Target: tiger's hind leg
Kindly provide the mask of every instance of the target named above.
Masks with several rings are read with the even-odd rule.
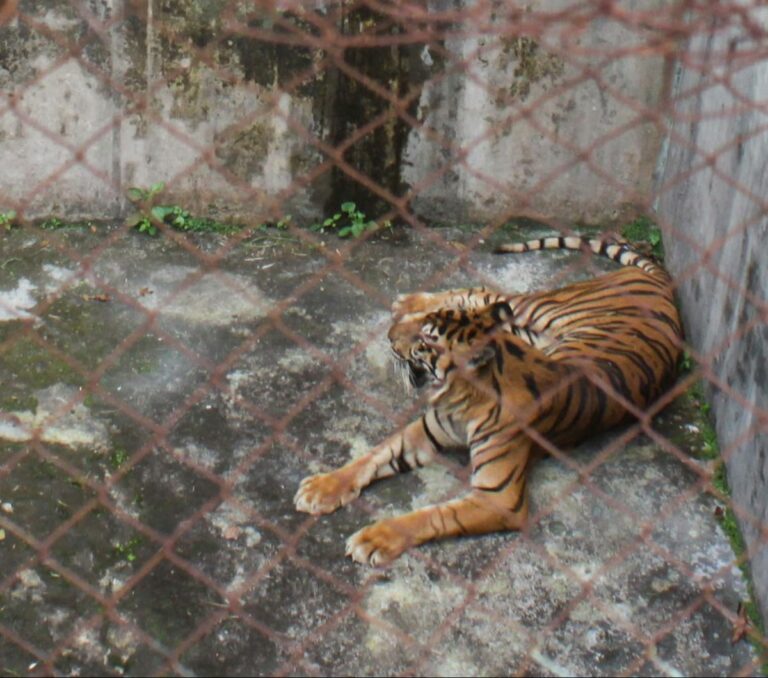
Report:
[[[483,534],[491,532],[521,529],[527,520],[528,502],[526,487],[527,468],[532,452],[532,444],[527,437],[517,433],[510,441],[491,437],[481,445],[472,449],[472,490],[463,497],[377,522],[360,530],[348,539],[346,553],[356,561],[376,566],[388,563],[410,548],[425,542],[454,536]]]
[[[368,453],[333,471],[304,478],[293,500],[297,510],[313,514],[330,513],[353,500],[373,481],[429,464],[442,449],[456,444],[431,420],[429,412],[420,418],[412,422]]]

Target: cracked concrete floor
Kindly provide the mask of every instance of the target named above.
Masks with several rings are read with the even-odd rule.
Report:
[[[560,253],[499,257],[468,231],[393,232],[371,242],[349,244],[329,237],[325,252],[286,240],[272,242],[263,235],[236,243],[214,236],[151,239],[117,229],[41,231],[20,228],[3,235],[0,255],[0,675],[55,672],[65,674],[434,674],[438,675],[573,674],[729,675],[752,668],[753,650],[744,640],[732,645],[730,620],[747,589],[715,517],[717,502],[702,489],[708,465],[696,459],[698,440],[684,397],[658,417],[653,427],[682,453],[630,428],[600,437],[562,459],[545,459],[532,477],[533,521],[527,535],[504,534],[432,544],[411,552],[383,571],[360,566],[344,558],[344,538],[377,517],[405,511],[462,491],[461,458],[377,485],[348,507],[320,519],[294,512],[291,499],[301,478],[362,453],[419,410],[418,398],[406,392],[390,367],[385,338],[389,304],[396,293],[493,281],[504,290],[526,290],[588,274],[578,256]]]

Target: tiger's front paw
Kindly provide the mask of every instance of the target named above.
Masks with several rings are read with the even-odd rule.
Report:
[[[405,531],[394,526],[385,521],[381,521],[360,530],[348,538],[346,545],[346,554],[358,562],[375,566],[385,565],[398,557],[413,544]]]
[[[307,477],[302,480],[294,499],[295,508],[299,511],[309,513],[314,515],[330,513],[352,501],[359,495],[360,491],[350,480],[337,472],[331,472]]]

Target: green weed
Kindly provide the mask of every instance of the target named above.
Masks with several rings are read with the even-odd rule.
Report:
[[[136,228],[139,232],[154,236],[158,235],[160,225],[164,224],[183,232],[212,232],[229,234],[242,230],[243,225],[227,224],[213,219],[197,217],[179,205],[157,204],[166,184],[162,182],[157,182],[148,188],[134,187],[127,190],[127,198],[136,206],[136,211],[125,221],[128,226]],[[392,227],[389,221],[379,223],[368,218],[364,212],[357,207],[356,203],[349,201],[341,204],[338,211],[321,222],[310,225],[309,230],[317,232],[334,231],[340,238],[356,238],[366,231],[382,227]],[[292,216],[288,214],[274,222],[264,223],[258,226],[259,231],[266,232],[270,229],[287,230],[294,225]]]
[[[127,197],[133,204],[137,206],[138,211],[129,216],[126,221],[126,225],[136,228],[139,232],[154,236],[158,234],[158,229],[153,220],[153,203],[157,197],[165,188],[164,182],[156,182],[148,188],[132,187],[127,190]]]
[[[291,217],[290,213],[276,222],[275,227],[280,230],[287,230],[291,224],[292,216]]]
[[[192,216],[188,211],[177,205],[167,206],[162,205],[152,208],[152,214],[159,220],[169,225],[178,230],[185,232],[213,232],[227,234],[237,232],[242,227],[231,224],[226,224],[210,218]]]
[[[113,550],[118,557],[129,562],[134,562],[137,558],[136,548],[142,543],[141,537],[135,536],[130,538],[127,542],[121,543],[119,542],[114,545]]]
[[[323,222],[311,225],[309,230],[323,232],[327,230],[333,230],[342,238],[357,238],[367,230],[376,228],[380,225],[374,220],[369,220],[363,212],[357,207],[356,203],[350,201],[341,204],[338,212],[327,218]],[[384,221],[381,226],[387,227],[391,227],[390,221]]]
[[[633,221],[621,227],[621,234],[626,240],[635,245],[641,245],[646,244],[650,254],[660,261],[664,259],[664,253],[661,232],[657,225],[648,216],[641,216]]]
[[[129,456],[128,452],[122,448],[115,448],[115,449],[110,456],[110,464],[114,470],[118,469],[129,460]]]
[[[158,225],[162,223],[182,232],[212,232],[224,234],[230,234],[241,230],[242,226],[224,223],[213,219],[193,216],[189,211],[178,205],[171,205],[155,204],[165,188],[164,182],[157,182],[148,188],[134,187],[127,190],[127,197],[138,209],[127,220],[127,225],[135,228],[141,233],[145,233],[151,236],[156,236],[159,231]]]
[[[54,216],[46,219],[40,223],[40,227],[46,230],[55,230],[63,227],[66,225],[64,221],[59,218]]]
[[[744,604],[744,609],[752,627],[764,636],[765,632],[757,604],[751,574],[749,561],[745,557],[747,547],[735,513],[732,508],[730,500],[731,494],[725,462],[721,458],[720,450],[716,432],[709,418],[711,407],[706,400],[702,383],[696,383],[688,393],[699,413],[695,421],[701,433],[702,447],[702,457],[713,461],[711,484],[724,500],[725,505],[716,509],[715,516],[723,532],[728,539],[735,555],[739,560],[739,566],[747,584],[748,596]],[[762,652],[762,646],[753,638],[748,636],[758,654]],[[763,673],[768,676],[768,664],[763,669]]]
[[[0,227],[4,227],[6,230],[10,230],[14,226],[16,217],[16,212],[13,210],[9,210],[11,211],[0,212]]]

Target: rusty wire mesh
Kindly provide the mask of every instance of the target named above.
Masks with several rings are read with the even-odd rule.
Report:
[[[766,110],[732,83],[737,72],[767,62],[766,31],[747,2],[654,3],[652,10],[617,2],[552,3],[549,9],[495,2],[458,3],[250,3],[115,2],[108,13],[94,3],[69,0],[64,13],[76,31],[46,19],[46,3],[3,4],[4,46],[14,38],[51,45],[57,57],[13,81],[0,99],[0,114],[57,149],[60,158],[22,191],[0,189],[0,202],[23,222],[55,211],[50,197],[73,171],[84,172],[104,200],[103,216],[90,205],[80,211],[92,218],[126,216],[129,179],[109,171],[95,149],[137,116],[160,129],[193,158],[170,175],[155,165],[167,191],[199,209],[221,196],[241,207],[249,226],[225,238],[192,237],[156,220],[163,241],[197,265],[157,306],[104,278],[97,266],[121,244],[146,242],[128,225],[99,230],[85,248],[57,232],[44,233],[44,250],[76,267],[76,274],[57,283],[29,311],[6,325],[0,349],[7,357],[24,346],[42,361],[57,364],[78,386],[44,418],[21,421],[15,407],[4,407],[2,427],[28,432],[0,451],[0,645],[0,671],[20,673],[332,673],[336,665],[311,658],[317,647],[352,624],[376,628],[405,656],[397,671],[414,674],[429,671],[436,649],[452,639],[465,615],[480,615],[501,634],[519,635],[526,646],[507,673],[558,673],[540,646],[567,624],[585,600],[616,626],[634,649],[619,667],[622,673],[674,673],[658,649],[682,623],[705,610],[765,648],[765,640],[736,607],[722,601],[713,582],[759,550],[767,532],[760,516],[713,485],[713,465],[694,462],[686,446],[660,432],[651,418],[702,379],[753,416],[756,423],[722,446],[723,459],[761,432],[766,413],[721,377],[712,365],[719,351],[764,323],[765,301],[737,275],[710,263],[714,253],[765,219],[765,199],[735,179],[718,161],[751,139],[741,136],[718,148],[700,148],[675,125]],[[757,213],[707,242],[659,218],[665,240],[677,239],[697,255],[697,264],[675,272],[678,286],[704,272],[755,310],[753,317],[707,352],[688,347],[697,365],[636,425],[609,439],[585,463],[564,452],[553,455],[574,474],[566,492],[582,488],[631,521],[634,510],[593,480],[593,472],[642,435],[693,474],[693,480],[637,529],[637,536],[586,578],[529,533],[498,538],[496,551],[469,576],[436,557],[441,545],[409,553],[461,594],[424,637],[415,638],[388,615],[369,611],[362,601],[387,574],[343,563],[343,532],[325,560],[316,560],[303,547],[325,519],[285,514],[296,485],[315,459],[295,427],[328,427],[310,409],[333,388],[345,391],[393,427],[418,412],[419,403],[399,408],[358,382],[357,361],[386,329],[386,321],[372,323],[339,354],[296,329],[289,313],[317,303],[329,275],[360,292],[372,309],[388,309],[395,292],[374,283],[353,263],[359,251],[382,235],[375,228],[347,241],[309,230],[299,218],[285,230],[319,262],[291,291],[282,293],[234,345],[209,353],[166,328],[159,318],[174,303],[184,304],[201,279],[215,280],[221,294],[264,304],[229,266],[232,257],[260,233],[258,222],[278,222],[320,184],[326,206],[353,199],[379,221],[412,231],[444,258],[440,267],[423,272],[420,287],[439,290],[459,270],[485,284],[497,284],[471,257],[510,220],[523,216],[561,231],[574,225],[550,215],[539,196],[584,168],[637,212],[652,213],[655,204],[706,169],[758,206]],[[305,153],[286,185],[271,187],[249,180],[214,142],[203,142],[155,102],[171,83],[195,87],[175,49],[209,70],[219,85],[212,102],[230,87],[259,95],[264,107],[243,113],[220,134],[244,145],[255,123],[273,118]],[[235,393],[231,406],[260,428],[255,442],[225,469],[180,451],[173,432],[210,398],[231,395],[231,373],[275,336],[323,368],[275,411],[250,394]],[[711,495],[761,535],[755,544],[704,578],[655,535],[656,526],[697,496]],[[640,550],[650,552],[700,588],[654,628],[643,628],[594,591],[600,578],[618,571]],[[536,628],[490,604],[480,590],[511,553],[525,548],[576,588],[556,613]],[[180,355],[198,378],[182,401],[150,414],[104,385],[104,379],[148,337]],[[75,65],[120,103],[120,111],[74,142],[64,129],[53,129],[24,104],[26,95]],[[135,432],[123,455],[110,470],[68,453],[47,433],[78,407],[95,400],[114,413],[119,425]],[[60,305],[86,279],[94,289],[85,303],[121,304],[140,320],[113,346],[77,350],[54,331]],[[606,166],[600,150],[641,127],[697,158],[685,172],[640,186]],[[429,206],[413,207],[437,185],[456,173],[500,198],[483,225],[458,239],[431,225]],[[421,93],[459,76],[507,112],[478,126],[468,141],[432,124]],[[516,185],[474,161],[473,151],[520,124],[539,136],[557,158],[545,172]],[[617,103],[628,115],[585,143],[562,135],[540,111],[586,82]],[[246,524],[258,528],[265,558],[227,583],[196,559],[196,536],[223,508],[242,517],[224,529],[214,549],[247,539]],[[496,90],[476,66],[500,40],[522,69],[524,48],[552,55],[535,88]],[[159,523],[125,500],[126,484],[144,463],[160,474],[155,491],[171,493],[173,473],[188,478],[189,494],[169,501],[168,520]],[[338,82],[350,117],[319,130],[285,106],[286,98],[318,95],[317,82]],[[617,87],[609,68],[624,59],[659,59],[658,77],[668,84],[656,106]],[[137,41],[146,62],[167,59],[169,69],[135,87],[132,72],[119,72],[103,53],[116,40]],[[272,588],[275,572],[311,579],[334,601],[317,617]],[[397,144],[414,133],[429,141],[440,161],[407,185],[393,169],[402,163]],[[731,99],[726,111],[688,111],[684,105],[702,89],[724,87]],[[380,72],[370,65],[389,56],[439,63],[430,73]],[[692,47],[692,39],[730,31],[739,37],[729,50],[705,58]],[[581,40],[587,31],[600,23],[620,25],[633,38],[624,45]],[[122,561],[116,580],[93,579],[103,566],[76,558],[79,550]],[[272,621],[280,605],[293,605],[310,619],[298,633]],[[673,70],[681,66],[706,75],[698,90],[673,91]],[[277,451],[291,461],[288,480],[264,478],[263,461]],[[553,286],[591,268],[593,262],[574,256],[550,281]],[[274,512],[261,511],[251,499],[254,492],[281,494]],[[761,659],[753,654],[741,664],[712,672],[756,673]],[[536,507],[530,531],[555,510],[558,500]],[[221,631],[236,622],[241,645],[231,652]],[[246,73],[266,63],[275,82],[258,83]],[[274,63],[293,52],[301,57],[285,76]],[[364,516],[375,511],[363,497],[347,512]],[[462,465],[447,461],[446,468],[466,483]],[[157,600],[159,616],[145,616],[141,606]],[[239,63],[229,58],[232,44],[244,45]],[[193,181],[202,172],[217,188]],[[195,31],[184,22],[199,9]],[[56,609],[67,624],[52,623]]]

